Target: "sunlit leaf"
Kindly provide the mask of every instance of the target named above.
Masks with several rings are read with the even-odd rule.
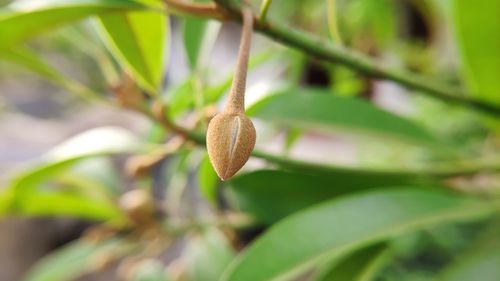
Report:
[[[210,162],[207,154],[206,153],[203,159],[199,168],[198,177],[198,181],[202,195],[209,201],[212,203],[217,203],[217,188],[219,181],[218,177]]]
[[[500,91],[500,58],[499,54],[500,50],[500,1],[480,0],[475,1],[461,0],[452,1],[452,3],[455,27],[455,31],[458,42],[465,77],[471,91],[477,98],[494,103],[500,104],[500,99],[498,94]]]
[[[20,42],[45,30],[73,22],[81,20],[92,15],[120,11],[145,9],[146,7],[138,2],[130,0],[31,0],[20,0],[12,3],[0,9],[0,49],[12,46]]]
[[[53,281],[72,280],[90,271],[96,264],[96,258],[107,254],[110,258],[126,254],[132,247],[123,240],[117,239],[112,239],[100,242],[93,242],[82,240],[74,242],[40,260],[26,275],[22,280],[25,281]]]
[[[60,176],[67,172],[71,168],[82,161],[93,157],[137,151],[138,147],[132,136],[124,130],[110,127],[95,129],[74,137],[55,148],[46,155],[42,163],[14,178],[4,192],[6,199],[0,204],[2,215],[9,214],[22,214],[39,216],[54,215],[67,215],[102,220],[112,219],[118,221],[122,219],[121,215],[116,206],[104,197],[100,201],[94,196],[80,192],[68,192],[68,186],[74,186],[76,182],[61,181]],[[109,192],[102,189],[102,194]],[[58,184],[63,188],[58,190]],[[92,180],[90,184],[95,184]]]
[[[169,32],[168,20],[164,11],[143,11],[125,12],[101,15],[100,20],[104,29],[102,33],[105,41],[117,59],[132,72],[139,83],[153,94],[158,92],[162,79],[164,73],[166,40],[168,40]],[[148,1],[154,3],[158,1]]]
[[[450,193],[402,188],[386,189],[334,199],[310,208],[291,216],[276,224],[249,246],[230,267],[224,276],[224,281],[254,281],[287,280],[309,269],[325,258],[344,255],[367,245],[382,241],[396,235],[437,224],[468,221],[485,217],[494,211],[495,206],[484,201],[461,197]]]

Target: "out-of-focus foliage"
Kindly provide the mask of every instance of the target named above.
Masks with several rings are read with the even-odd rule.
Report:
[[[427,98],[412,98],[413,90],[397,87],[398,78],[392,82],[360,74],[348,64],[323,60],[321,56],[283,47],[290,42],[275,42],[255,35],[249,68],[247,113],[254,119],[258,133],[257,148],[247,166],[228,182],[219,181],[204,150],[204,133],[210,118],[216,113],[232,83],[233,54],[229,51],[239,39],[231,26],[226,26],[213,19],[193,17],[156,0],[24,0],[0,2],[0,61],[10,66],[0,71],[15,77],[14,64],[88,101],[135,111],[150,120],[148,133],[135,135],[117,127],[99,128],[80,134],[54,148],[31,166],[12,176],[0,194],[0,217],[71,217],[93,224],[79,238],[44,257],[20,280],[31,281],[61,281],[110,274],[120,280],[149,281],[245,281],[294,280],[337,281],[456,280],[493,281],[499,278],[498,202],[500,191],[498,134],[472,108],[465,108]],[[405,74],[415,70],[432,78],[416,80],[423,84],[436,80],[470,89],[470,98],[500,105],[500,0],[409,1],[335,0],[337,14],[327,10],[327,0],[295,1],[275,1],[271,3],[267,18],[329,40],[328,16],[336,21],[343,46],[318,44],[364,53],[379,65],[399,67]],[[72,76],[46,55],[47,50],[57,50],[61,56],[77,53],[81,60],[70,65],[99,78],[91,84]],[[262,1],[250,1],[255,9]]]

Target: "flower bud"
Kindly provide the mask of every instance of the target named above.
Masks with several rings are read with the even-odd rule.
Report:
[[[232,177],[247,161],[254,147],[256,139],[256,131],[250,119],[243,114],[229,114],[224,112],[215,116],[211,121],[208,127],[207,136],[207,148],[210,160],[214,168],[218,175],[222,180],[226,180]]]

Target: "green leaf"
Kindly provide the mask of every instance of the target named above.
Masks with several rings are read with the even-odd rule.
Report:
[[[167,103],[169,104],[169,108],[168,112],[169,116],[173,119],[177,117],[188,109],[194,106],[194,85],[193,87],[194,79],[192,75],[181,83],[173,87],[167,91],[165,95],[167,98]]]
[[[357,1],[352,1],[345,13],[348,25],[352,34],[363,34],[366,38],[366,33],[370,34],[370,39],[383,46],[389,43],[397,37],[397,28],[398,24],[397,19],[397,10],[395,7],[395,2],[391,0],[381,0],[376,2],[369,0],[359,0]]]
[[[244,251],[225,274],[224,281],[258,281],[287,280],[315,266],[325,258],[344,255],[365,246],[376,243],[406,232],[410,232],[437,224],[468,221],[485,217],[494,211],[495,206],[484,201],[466,198],[446,193],[404,188],[388,189],[349,196],[329,201],[295,214],[274,225]]]
[[[313,173],[265,170],[244,174],[230,181],[230,188],[225,190],[229,195],[230,203],[239,209],[252,215],[260,222],[270,224],[292,213],[304,208],[346,193],[355,192],[371,188],[388,186],[405,185],[431,184],[433,180],[407,175],[376,173],[366,171],[346,170],[339,169],[335,172],[317,172]]]
[[[78,82],[64,76],[56,69],[46,62],[30,49],[21,47],[16,47],[16,48],[4,50],[3,52],[0,52],[0,58],[4,59],[11,62],[24,67],[29,70],[37,74],[58,86],[78,95],[83,98],[89,100],[94,100],[96,97],[90,90]]]
[[[124,221],[119,209],[110,202],[101,202],[88,198],[77,195],[66,194],[61,192],[50,194],[46,194],[42,192],[36,193],[33,192],[23,198],[22,207],[22,215],[29,216],[66,216],[77,217],[85,219],[100,220],[112,220],[116,223],[120,223]]]
[[[205,153],[198,172],[198,181],[202,195],[211,203],[216,204],[217,200],[217,189],[219,182],[218,176],[217,175],[211,164],[207,153]]]
[[[194,69],[196,67],[205,31],[208,22],[206,19],[196,18],[184,18],[183,37],[186,54],[191,69]]]
[[[147,259],[140,262],[134,266],[134,272],[133,277],[131,281],[166,281],[170,280],[166,274],[164,269],[164,265],[160,261],[151,259]]]
[[[455,30],[461,56],[465,78],[470,89],[478,99],[491,102],[491,103],[500,104],[500,99],[498,95],[500,91],[500,59],[499,53],[500,47],[500,1],[482,0],[473,1],[463,0],[452,1]]]
[[[49,29],[73,22],[81,20],[92,15],[120,11],[145,9],[147,7],[138,2],[129,0],[26,0],[22,1],[15,1],[11,4],[0,9],[0,45],[0,49],[4,49],[18,43],[43,31]]]
[[[351,255],[341,260],[334,260],[333,262],[327,263],[324,269],[314,280],[317,281],[329,281],[333,280],[338,281],[369,281],[374,279],[382,262],[386,258],[388,250],[387,245],[383,243],[372,245],[357,251]]]
[[[354,98],[336,96],[323,90],[315,89],[300,89],[298,90],[289,90],[285,92],[270,96],[258,102],[247,111],[249,115],[266,120],[275,121],[289,125],[308,128],[315,127],[324,128],[332,130],[336,130],[342,128],[358,131],[363,131],[380,135],[394,137],[404,140],[428,144],[437,144],[438,142],[429,132],[411,121],[378,108],[373,105],[361,100]]]
[[[205,230],[200,236],[192,237],[189,241],[185,254],[186,261],[188,266],[187,271],[188,280],[195,281],[219,281],[223,271],[235,256],[235,252],[231,247],[225,236],[218,230],[214,228]]]
[[[500,242],[498,239],[500,233],[498,225],[491,225],[483,232],[475,243],[471,243],[469,249],[460,255],[456,255],[456,260],[446,267],[440,275],[434,280],[445,281],[467,281],[471,280],[490,281],[496,281],[500,275]]]
[[[76,241],[53,253],[39,261],[26,275],[22,280],[25,281],[53,281],[72,280],[90,271],[95,263],[94,259],[101,255],[109,254],[116,255],[120,254],[122,255],[130,251],[131,247],[124,240],[116,239],[102,241],[97,243],[83,240]]]
[[[164,71],[164,53],[166,46],[166,41],[169,35],[169,25],[164,11],[138,11],[136,12],[106,14],[99,17],[103,28],[102,35],[109,48],[122,65],[129,69],[139,83],[153,94],[157,94],[161,84]],[[154,3],[158,1],[156,1],[148,0]]]
[[[76,182],[61,181],[61,176],[68,176],[68,170],[81,161],[92,157],[137,151],[137,145],[132,136],[127,131],[111,127],[94,129],[71,138],[55,148],[44,157],[45,161],[32,169],[25,172],[13,179],[8,187],[4,192],[4,200],[0,200],[0,214],[19,214],[45,216],[50,215],[67,215],[100,220],[113,220],[120,223],[123,218],[117,207],[104,196],[98,201],[95,193],[75,192],[78,190],[83,191],[81,187],[75,186]],[[102,194],[107,194],[107,190],[101,190]],[[95,181],[90,181],[90,185],[95,185]]]

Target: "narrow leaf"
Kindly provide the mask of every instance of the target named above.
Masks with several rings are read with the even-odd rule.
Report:
[[[354,98],[336,96],[321,90],[304,89],[300,90],[291,90],[283,93],[270,96],[262,100],[253,106],[247,111],[249,115],[266,120],[279,122],[288,125],[309,128],[319,127],[332,130],[345,129],[356,131],[362,131],[384,136],[396,137],[402,140],[428,144],[438,144],[437,140],[427,131],[411,121],[378,108],[364,101]]]
[[[130,250],[130,246],[125,241],[118,239],[113,239],[94,243],[83,240],[76,241],[55,252],[44,258],[35,265],[22,280],[25,281],[44,281],[67,280],[72,280],[89,271],[95,263],[95,258],[106,253],[115,255],[120,254],[125,254]]]
[[[130,0],[79,0],[75,1],[67,0],[23,0],[19,1],[15,1],[11,4],[0,9],[0,49],[4,49],[18,43],[43,31],[49,29],[73,22],[81,20],[92,15],[120,11],[144,9],[147,7],[138,2]]]
[[[59,86],[87,100],[93,100],[96,98],[92,92],[77,81],[71,79],[63,75],[56,69],[50,65],[30,49],[21,47],[10,49],[0,52],[0,59],[4,59],[23,67],[28,70],[37,74],[51,82],[55,85]]]
[[[217,229],[207,229],[199,236],[192,237],[188,244],[185,255],[188,266],[187,273],[189,280],[196,281],[219,281],[223,271],[232,260],[235,255],[234,251],[231,247],[225,236]]]
[[[319,172],[312,173],[267,170],[263,170],[245,174],[230,181],[230,188],[225,190],[229,195],[230,203],[235,207],[254,216],[258,221],[270,224],[292,213],[304,208],[340,195],[378,187],[401,185],[413,185],[430,184],[433,180],[407,175],[370,173],[362,170],[356,171],[342,170],[340,169],[336,172],[323,173]]]
[[[463,0],[456,0],[452,2],[455,31],[459,47],[463,69],[466,80],[470,89],[475,95],[479,99],[493,103],[500,104],[500,98],[497,96],[500,91],[500,82],[498,78],[500,74],[500,1],[482,0],[473,1]]]
[[[380,266],[387,255],[388,249],[386,244],[382,243],[381,244],[377,244],[361,249],[341,260],[334,260],[333,262],[327,263],[324,269],[313,281],[329,281],[333,280],[338,281],[369,281],[374,279]]]
[[[399,234],[412,231],[440,223],[462,222],[485,217],[494,211],[495,206],[486,202],[457,196],[442,192],[401,188],[382,190],[349,196],[323,203],[291,216],[275,225],[257,240],[236,260],[225,274],[225,281],[256,281],[287,280],[309,269],[325,258],[346,254],[367,245],[382,241]]]
[[[186,54],[191,69],[195,68],[197,64],[200,49],[202,44],[205,31],[207,24],[207,20],[198,18],[185,18],[184,22],[183,31],[183,37]]]
[[[153,94],[158,92],[163,77],[165,61],[164,60],[164,53],[169,32],[168,21],[163,11],[138,11],[136,12],[126,12],[101,15],[100,19],[103,29],[102,34],[109,48],[122,65],[129,69],[139,83]]]
[[[215,204],[217,201],[217,188],[219,181],[218,177],[210,162],[207,154],[205,154],[198,171],[198,182],[200,186],[200,190],[203,196],[210,202]]]

